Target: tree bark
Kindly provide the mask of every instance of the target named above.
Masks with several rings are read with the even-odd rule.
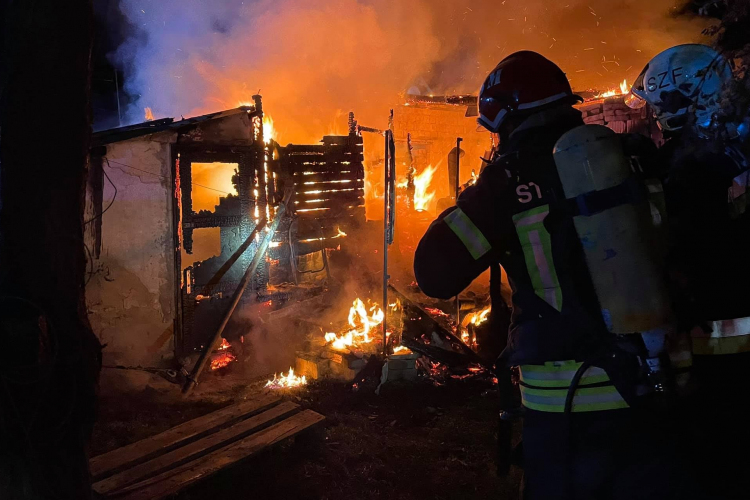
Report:
[[[101,347],[92,331],[86,314],[85,295],[86,260],[83,233],[83,212],[88,154],[91,133],[90,88],[90,59],[93,37],[93,14],[91,0],[3,0],[0,10],[2,59],[0,87],[0,498],[91,498],[86,448],[94,420]]]

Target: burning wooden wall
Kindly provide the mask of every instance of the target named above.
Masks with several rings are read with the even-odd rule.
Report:
[[[448,156],[456,146],[456,138],[463,138],[461,148],[465,153],[460,160],[460,184],[466,183],[471,177],[472,169],[478,175],[482,165],[481,159],[491,147],[489,133],[483,130],[479,130],[475,118],[468,112],[470,107],[476,104],[476,98],[472,96],[440,97],[419,96],[412,96],[394,109],[393,127],[397,150],[397,178],[405,177],[409,153],[407,147],[407,135],[411,135],[414,163],[417,175],[423,174],[431,165],[435,170],[429,185],[425,190],[425,194],[434,193],[430,200],[424,207],[427,212],[435,214],[438,200],[454,195],[449,187]]]

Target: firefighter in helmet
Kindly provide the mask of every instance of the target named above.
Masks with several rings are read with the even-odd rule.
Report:
[[[681,329],[692,337],[692,379],[696,389],[693,399],[694,406],[686,414],[692,417],[691,446],[697,446],[701,458],[694,462],[699,468],[695,476],[706,480],[706,494],[711,498],[741,498],[750,490],[747,451],[750,446],[750,430],[740,409],[747,407],[750,360],[750,265],[750,214],[745,210],[749,167],[745,149],[749,120],[723,118],[720,102],[733,77],[729,62],[712,48],[697,44],[684,44],[667,49],[649,62],[631,89],[630,107],[650,105],[665,138],[655,164],[662,166],[670,239],[668,264],[673,283],[673,295]],[[690,364],[689,356],[683,356],[680,362]]]
[[[649,412],[638,407],[642,346],[631,337],[611,334],[609,313],[603,310],[587,264],[587,257],[574,222],[575,211],[560,177],[553,152],[564,134],[584,128],[581,113],[572,106],[579,102],[561,68],[535,52],[521,51],[504,58],[487,78],[479,93],[479,124],[491,132],[499,146],[491,164],[482,171],[475,185],[464,190],[455,206],[444,211],[430,226],[416,250],[414,268],[418,284],[427,295],[444,299],[455,296],[485,270],[499,262],[506,271],[512,290],[512,320],[507,346],[497,364],[519,368],[524,423],[522,456],[526,499],[621,498],[678,498],[678,481],[663,452],[671,448]],[[609,140],[614,131],[595,129],[596,133]],[[607,205],[609,199],[622,198],[604,195],[597,203]],[[604,205],[591,213],[608,209]]]

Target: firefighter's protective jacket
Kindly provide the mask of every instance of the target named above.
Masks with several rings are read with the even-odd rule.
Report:
[[[670,249],[668,261],[678,289],[677,312],[685,328],[694,330],[693,348],[696,354],[728,354],[750,351],[750,263],[750,213],[745,208],[747,197],[747,159],[738,151],[730,147],[718,149],[714,142],[683,131],[683,135],[670,139],[659,151],[659,163],[668,168],[664,182],[670,229]]]
[[[553,146],[564,133],[584,123],[579,112],[567,105],[532,115],[516,129],[502,149],[500,157],[482,171],[476,184],[468,188],[460,195],[457,205],[443,212],[429,228],[417,248],[414,267],[418,284],[426,295],[446,299],[455,296],[491,265],[499,262],[507,272],[513,294],[513,312],[508,345],[502,357],[509,365],[540,364],[552,360],[583,359],[598,347],[597,340],[606,329],[598,309],[597,301],[579,241],[571,218],[563,216],[554,208],[563,202],[564,195],[553,157]]]

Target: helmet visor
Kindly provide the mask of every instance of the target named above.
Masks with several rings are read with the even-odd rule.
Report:
[[[644,91],[643,82],[645,73],[648,66],[647,66],[636,79],[625,99],[625,104],[632,109],[642,109],[647,103],[644,97]]]

